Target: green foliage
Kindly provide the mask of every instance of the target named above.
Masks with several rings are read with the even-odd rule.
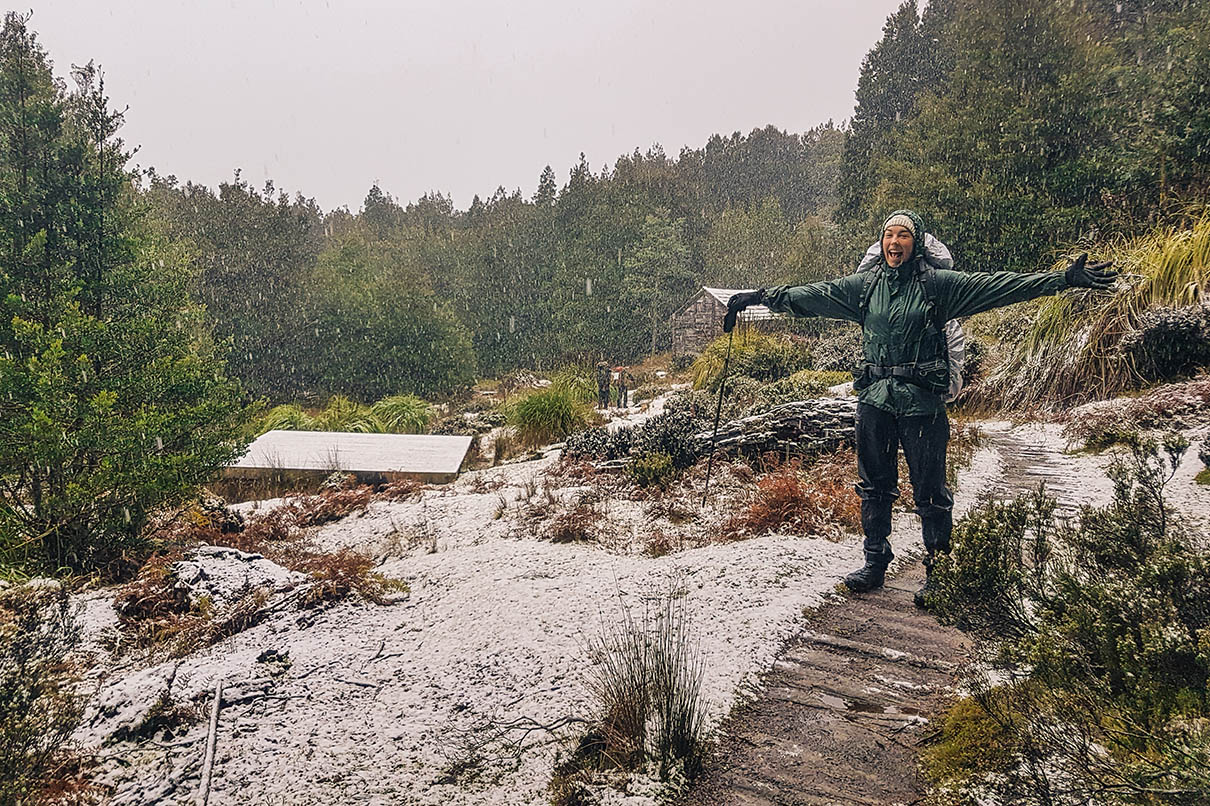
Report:
[[[147,228],[130,191],[132,177],[123,169],[127,156],[116,133],[122,118],[109,110],[98,73],[90,66],[75,71],[76,89],[70,93],[53,82],[48,61],[20,16],[9,13],[0,36],[0,138],[11,145],[0,168],[0,242],[4,243],[0,288],[0,561],[33,569],[120,570],[142,546],[139,535],[151,509],[182,500],[238,452],[242,413],[237,386],[225,377],[223,353],[211,339],[200,309],[188,300],[191,277],[186,253]]]
[[[628,468],[628,473],[635,482],[641,486],[665,486],[675,473],[671,457],[667,453],[657,452],[652,452],[639,455]]]
[[[298,196],[293,200],[268,181],[261,192],[240,178],[238,170],[230,183],[220,183],[217,192],[190,182],[180,185],[174,177],[161,177],[151,170],[143,197],[148,205],[152,222],[167,237],[190,245],[198,295],[206,310],[207,321],[219,338],[231,341],[230,370],[253,396],[265,396],[273,400],[297,399],[309,390],[315,357],[310,350],[312,329],[307,323],[308,280],[322,248],[323,219],[315,201]]]
[[[291,404],[284,404],[274,407],[258,420],[255,429],[255,436],[272,430],[318,430],[314,419],[303,411],[301,407]]]
[[[1210,366],[1210,314],[1201,304],[1182,308],[1160,307],[1146,311],[1140,318],[1135,332],[1122,339],[1121,349],[1128,353],[1140,378],[1145,382],[1157,382],[1190,376],[1200,369]]]
[[[561,440],[568,435],[589,425],[596,418],[591,405],[579,398],[568,386],[553,386],[533,392],[510,404],[507,411],[508,423],[517,429],[518,436],[524,445],[535,446]]]
[[[396,394],[439,395],[470,387],[474,379],[475,361],[467,331],[435,295],[414,251],[391,242],[370,242],[353,235],[331,245],[321,254],[311,284],[312,318],[315,323],[313,389],[371,399]]]
[[[953,553],[933,570],[939,585],[934,605],[941,619],[971,627],[1015,674],[1003,686],[976,685],[975,696],[985,714],[997,722],[1015,762],[991,777],[976,763],[952,774],[1008,803],[1152,803],[1151,794],[1161,791],[1175,803],[1199,803],[1210,791],[1210,713],[1210,654],[1207,650],[1210,627],[1210,557],[1199,537],[1190,534],[1165,505],[1163,493],[1189,443],[1174,436],[1161,443],[1141,440],[1109,468],[1114,494],[1107,506],[1082,508],[1078,522],[1064,525],[1053,520],[1054,503],[1041,493],[1009,503],[989,503],[972,511],[955,530]],[[1063,796],[1054,787],[1061,779]]]
[[[596,380],[592,369],[578,365],[565,365],[556,372],[551,378],[552,386],[566,392],[577,402],[591,404],[595,403],[597,394]]]
[[[976,700],[970,697],[962,697],[948,707],[939,719],[935,720],[936,732],[921,754],[921,766],[927,780],[934,786],[949,790],[958,789],[973,775],[1000,774],[1013,768],[1020,749],[1011,732]]]
[[[760,381],[769,381],[787,377],[797,371],[809,367],[810,355],[806,348],[785,335],[765,333],[750,327],[735,330],[730,357],[729,373],[732,377],[744,376]],[[721,381],[724,363],[728,348],[728,336],[722,336],[709,343],[692,365],[691,371],[694,388],[716,391]]]
[[[400,433],[419,434],[427,431],[431,418],[431,410],[428,403],[422,399],[413,395],[396,395],[387,397],[374,403],[371,408],[371,413],[386,433]]]
[[[78,692],[80,682],[77,670],[69,660],[69,654],[79,643],[79,631],[66,590],[57,584],[41,580],[0,592],[0,803],[43,803],[42,791],[62,757],[66,745],[82,714],[83,704]]]
[[[1186,201],[1205,202],[1210,161],[1210,98],[1205,91],[1210,72],[1210,8],[1198,3],[1106,3],[1095,0],[1065,3],[1032,0],[1022,3],[933,2],[920,17],[915,2],[905,3],[888,19],[882,41],[866,56],[857,91],[858,104],[845,148],[839,220],[849,228],[872,234],[890,209],[907,206],[929,214],[932,230],[958,246],[965,268],[1033,269],[1046,262],[1058,248],[1095,232],[1139,233],[1159,221],[1180,219]]]
[[[256,421],[253,431],[256,436],[271,430],[303,430],[406,434],[426,433],[432,416],[430,405],[422,399],[411,395],[397,395],[384,398],[367,407],[346,397],[338,395],[330,398],[324,409],[312,416],[297,405],[292,404],[276,406]]]

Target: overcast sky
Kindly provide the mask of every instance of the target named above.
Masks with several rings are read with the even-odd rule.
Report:
[[[139,150],[132,162],[213,186],[240,170],[257,187],[271,177],[278,187],[314,197],[325,211],[342,205],[356,211],[374,181],[405,204],[430,190],[451,194],[456,207],[465,209],[475,194],[487,197],[499,186],[532,195],[542,168],[551,163],[562,185],[582,150],[595,172],[622,154],[659,143],[673,156],[685,145],[700,147],[711,133],[728,134],[770,124],[794,132],[851,116],[860,62],[901,0],[730,0],[506,2],[380,2],[329,0],[107,0],[61,0],[35,6],[31,24],[63,77],[72,65],[96,60],[106,73],[106,89],[116,107],[129,106],[123,137]]]

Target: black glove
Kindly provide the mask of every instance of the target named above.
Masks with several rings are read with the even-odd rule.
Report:
[[[1082,253],[1071,262],[1065,272],[1065,278],[1068,287],[1075,287],[1088,288],[1096,290],[1106,290],[1111,287],[1118,273],[1108,270],[1112,265],[1111,261],[1086,265],[1087,253]]]
[[[749,292],[742,292],[732,295],[728,301],[727,310],[723,322],[723,329],[725,333],[729,333],[735,328],[738,313],[750,306],[762,304],[764,297],[764,288]]]

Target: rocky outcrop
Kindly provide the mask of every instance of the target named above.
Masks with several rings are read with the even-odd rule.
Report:
[[[759,414],[720,424],[715,444],[717,450],[750,454],[771,452],[798,454],[822,452],[853,444],[857,398],[822,398],[786,403]],[[706,430],[694,436],[694,450],[701,456],[709,452],[712,434]]]

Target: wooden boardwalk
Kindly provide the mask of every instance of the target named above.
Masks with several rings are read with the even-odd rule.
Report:
[[[719,743],[693,787],[676,802],[681,806],[821,806],[825,804],[864,804],[882,806],[919,803],[925,793],[917,771],[917,745],[930,729],[926,721],[946,704],[971,644],[960,631],[939,625],[932,616],[915,608],[911,596],[924,581],[920,563],[910,563],[881,590],[831,603],[809,617],[805,630],[791,641],[765,680],[762,696],[736,710],[722,725]],[[995,486],[996,497],[1006,498],[1034,490],[1042,481],[1057,500],[1059,514],[1073,514],[1087,494],[1088,470],[1035,435],[1012,429],[989,433],[989,442],[999,455],[1002,473]],[[895,546],[919,539],[917,519],[897,518]]]

